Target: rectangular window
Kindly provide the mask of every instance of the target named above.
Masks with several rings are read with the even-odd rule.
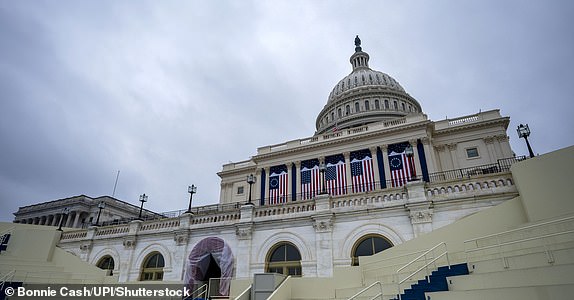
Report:
[[[466,150],[467,158],[472,158],[479,157],[478,149],[475,147],[471,148],[467,148]]]
[[[243,194],[244,192],[244,188],[243,186],[239,186],[238,188],[237,186],[237,194]]]

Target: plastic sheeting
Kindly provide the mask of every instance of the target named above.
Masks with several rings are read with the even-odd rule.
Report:
[[[185,282],[188,286],[192,287],[200,282],[207,280],[206,276],[209,268],[210,263],[214,260],[221,271],[221,279],[219,287],[219,291],[221,295],[228,295],[233,269],[233,254],[230,247],[221,239],[216,237],[210,237],[202,240],[194,247],[189,256],[188,263],[186,267]]]

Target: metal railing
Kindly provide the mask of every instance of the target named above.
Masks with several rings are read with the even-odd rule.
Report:
[[[208,290],[208,284],[204,284],[195,290],[191,293],[191,299],[200,298],[206,298]]]
[[[372,300],[373,300],[378,298],[383,299],[383,286],[381,282],[380,281],[376,281],[367,287],[357,293],[348,299],[348,300],[352,300],[357,298],[360,295],[364,293],[372,288],[377,285],[379,286],[380,290],[380,292],[372,298],[369,299]]]
[[[429,271],[429,266],[434,264],[433,269],[437,267],[435,262],[442,257],[446,257],[447,264],[450,269],[450,261],[448,257],[448,251],[447,246],[445,242],[442,242],[429,249],[396,271],[396,274],[398,285],[399,300],[401,300],[401,291],[400,289],[401,285],[423,270],[425,270],[425,277],[427,281],[432,271]],[[424,260],[424,265],[420,267],[400,281],[400,272],[402,271],[419,261],[420,259]],[[444,245],[444,251],[435,256],[428,257],[429,254],[434,254],[434,251]]]
[[[0,291],[3,290],[4,284],[7,282],[12,282],[12,280],[16,271],[17,270],[12,270],[10,271],[4,275],[3,274],[0,278]]]
[[[498,248],[498,252],[497,253],[502,261],[504,268],[509,268],[508,260],[503,254],[503,247],[506,246],[533,241],[543,240],[568,234],[574,234],[574,216],[571,216],[558,219],[530,225],[519,228],[467,240],[464,241],[466,257],[468,262],[470,253],[491,249]],[[521,234],[525,235],[530,231],[559,224],[567,223],[571,222],[573,228],[559,230],[549,233],[545,231],[538,234],[530,233],[528,237],[516,238],[505,241],[500,240],[505,236],[511,236],[517,234]],[[549,263],[554,263],[554,258],[549,248],[548,250],[548,243],[544,243],[541,245],[537,245],[544,248]],[[479,241],[485,241],[493,239],[494,243],[490,245],[479,246]],[[467,246],[471,244],[472,242],[476,248],[468,249]]]

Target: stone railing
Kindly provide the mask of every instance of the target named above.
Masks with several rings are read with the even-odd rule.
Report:
[[[100,236],[108,236],[112,235],[125,234],[129,232],[129,225],[122,225],[120,226],[113,226],[101,228],[97,228],[97,229],[94,235],[99,237]]]
[[[194,216],[191,222],[192,225],[200,224],[213,223],[232,221],[240,219],[240,212],[238,208],[236,211],[231,212],[227,212],[216,214],[201,216]]]
[[[283,215],[294,214],[304,212],[315,211],[315,202],[312,200],[305,200],[303,201],[295,202],[291,202],[280,205],[269,206],[257,207],[254,212],[254,217],[265,217],[279,215]]]
[[[151,222],[142,224],[139,229],[139,231],[144,231],[153,230],[155,231],[165,229],[169,229],[177,227],[179,227],[180,223],[179,217],[175,219],[170,219]]]
[[[460,181],[447,182],[432,184],[428,185],[425,189],[425,191],[427,198],[455,196],[461,193],[491,193],[496,189],[504,188],[509,189],[509,192],[516,191],[516,187],[514,185],[514,181],[510,173],[505,174],[493,174],[490,176],[483,175],[482,177]]]
[[[382,190],[370,192],[366,194],[358,195],[350,195],[345,197],[341,197],[333,198],[331,204],[332,208],[347,207],[374,206],[382,206],[380,207],[388,206],[396,204],[402,204],[407,198],[407,194],[404,189],[400,188],[399,189],[389,190]]]
[[[61,240],[81,239],[85,238],[87,235],[87,230],[84,230],[80,231],[75,231],[67,232],[63,232],[61,236]]]

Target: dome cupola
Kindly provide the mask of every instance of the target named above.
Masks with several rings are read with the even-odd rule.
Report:
[[[355,53],[349,58],[352,66],[352,72],[337,83],[330,94],[327,103],[319,114],[316,121],[316,134],[364,125],[370,123],[390,120],[403,117],[410,113],[418,113],[422,112],[420,105],[415,99],[408,95],[397,81],[385,73],[373,70],[369,66],[369,55],[362,51],[360,38],[356,35],[355,42]]]

